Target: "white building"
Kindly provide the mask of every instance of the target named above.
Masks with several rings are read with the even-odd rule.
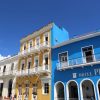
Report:
[[[1,97],[5,98],[10,97],[11,93],[13,97],[15,93],[16,78],[16,74],[18,63],[18,55],[16,55],[2,60],[0,62],[0,97]]]

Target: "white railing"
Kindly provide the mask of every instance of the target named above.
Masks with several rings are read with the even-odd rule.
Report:
[[[9,71],[1,72],[0,74],[1,78],[3,76],[15,75],[16,74],[16,70],[11,70],[13,71]]]
[[[18,95],[18,100],[22,100],[22,95]]]
[[[54,98],[54,100],[80,100],[77,98],[65,98],[67,99],[63,98]],[[88,98],[83,98],[83,100],[96,100],[92,97]]]
[[[36,45],[32,47],[27,49],[20,52],[19,51],[19,55],[27,55],[28,53],[37,52],[41,50],[41,49],[45,49],[50,47],[49,42],[48,41],[44,41],[44,42],[38,45]]]
[[[97,55],[93,55],[85,57],[78,58],[67,60],[69,61],[62,62],[58,62],[57,65],[57,70],[64,69],[71,68],[79,66],[82,66],[88,64],[96,63],[100,62],[100,54],[95,54]]]
[[[63,98],[54,98],[54,100],[66,100]]]
[[[32,98],[32,100],[37,100],[37,95],[33,95]]]
[[[45,66],[40,66],[32,68],[19,71],[17,71],[17,76],[22,76],[35,74],[39,73],[37,74],[46,73],[50,72],[49,67],[48,65],[43,65]]]

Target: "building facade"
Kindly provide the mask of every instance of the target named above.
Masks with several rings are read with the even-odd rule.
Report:
[[[63,28],[61,28],[57,26],[53,23],[51,23],[34,32],[21,40],[21,45],[19,55],[18,53],[19,58],[18,69],[16,75],[17,79],[16,80],[16,96],[17,100],[50,100],[51,98],[51,47],[64,41],[67,39],[69,39],[68,36],[68,32]]]
[[[15,91],[16,79],[16,73],[18,65],[18,55],[16,55],[2,60],[0,62],[0,97],[2,98],[6,98],[4,99],[9,98],[11,97],[9,96],[14,96],[15,95]]]
[[[52,100],[100,100],[100,32],[92,32],[94,33],[89,33],[89,34],[74,38],[62,43],[57,45],[52,48],[52,87],[53,87],[51,91],[52,92],[51,96]]]

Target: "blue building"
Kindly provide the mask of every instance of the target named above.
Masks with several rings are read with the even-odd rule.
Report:
[[[94,33],[89,33],[89,34],[78,37],[76,37],[72,39],[70,39],[65,42],[64,42],[52,47],[52,87],[53,85],[52,89],[51,94],[52,92],[51,99],[54,100],[100,100],[100,32],[92,32]]]

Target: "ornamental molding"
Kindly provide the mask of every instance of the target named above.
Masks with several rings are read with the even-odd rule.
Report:
[[[87,39],[92,38],[98,36],[100,36],[100,32],[91,32],[93,33],[89,33],[85,35],[78,37],[73,38],[69,40],[67,40],[64,42],[52,47],[53,48],[58,48],[58,47],[70,44],[76,42]]]
[[[16,61],[18,61],[18,55],[14,55],[16,56],[12,56],[8,58],[6,58],[0,61],[0,66],[12,63]]]
[[[51,23],[38,30],[29,35],[22,39],[21,39],[20,43],[21,41],[21,45],[22,44],[27,41],[32,39],[32,38],[37,36],[48,31],[51,31],[49,30],[53,27],[53,23]]]

